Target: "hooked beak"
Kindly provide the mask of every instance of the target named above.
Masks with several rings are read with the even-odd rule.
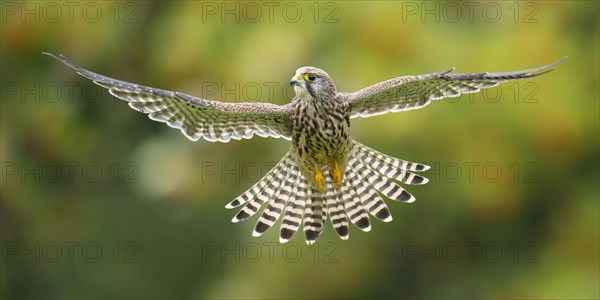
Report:
[[[301,84],[301,77],[300,75],[296,75],[293,77],[292,78],[290,82],[290,86],[299,85]]]

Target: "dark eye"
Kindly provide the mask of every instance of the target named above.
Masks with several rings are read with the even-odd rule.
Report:
[[[310,82],[314,81],[316,80],[316,76],[313,74],[305,74],[304,76],[305,80],[309,81]]]

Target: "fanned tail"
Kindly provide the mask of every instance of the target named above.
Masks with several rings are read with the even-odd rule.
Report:
[[[310,245],[315,243],[319,235],[323,232],[327,215],[330,218],[334,229],[340,238],[346,240],[349,236],[348,219],[344,209],[343,188],[333,186],[331,177],[326,177],[325,182],[326,189],[322,192],[312,186],[310,190],[310,195],[307,200],[305,208],[304,221],[304,230],[306,243]]]
[[[390,199],[410,203],[416,199],[395,181],[413,185],[424,184],[428,182],[427,178],[410,171],[423,171],[428,170],[429,166],[393,158],[352,140],[348,165],[344,179],[346,183],[343,192],[347,198],[347,205],[346,212],[354,224],[364,231],[369,231],[371,227],[365,209],[368,213],[384,222],[392,222],[392,216],[380,193]]]
[[[232,220],[235,223],[248,218],[255,214],[263,204],[270,201],[278,196],[281,186],[286,184],[287,174],[292,173],[297,166],[294,161],[293,152],[290,150],[277,164],[274,168],[269,171],[261,180],[241,195],[226,205],[226,208],[233,208],[244,205]]]
[[[425,171],[430,168],[426,165],[400,160],[384,154],[351,140],[349,159],[341,186],[335,186],[328,175],[325,179],[325,189],[322,191],[310,184],[302,174],[294,158],[293,150],[289,151],[272,170],[244,193],[226,205],[226,209],[243,206],[231,221],[236,222],[246,219],[257,213],[261,206],[266,205],[253,231],[253,236],[259,236],[272,227],[283,214],[280,229],[280,244],[289,241],[298,230],[302,224],[306,243],[310,245],[314,243],[324,230],[327,217],[331,220],[334,229],[339,237],[344,240],[349,238],[349,221],[361,230],[366,232],[371,230],[369,214],[384,222],[391,222],[392,216],[381,195],[396,201],[412,202],[416,199],[397,183],[416,185],[428,183],[426,178],[413,172]]]

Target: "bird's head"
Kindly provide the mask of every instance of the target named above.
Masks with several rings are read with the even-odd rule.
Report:
[[[290,81],[290,85],[293,86],[297,97],[304,99],[310,98],[317,99],[327,99],[333,97],[336,93],[336,88],[333,81],[326,72],[318,68],[312,67],[303,67],[298,69]]]

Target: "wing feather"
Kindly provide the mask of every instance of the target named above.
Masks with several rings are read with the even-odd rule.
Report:
[[[71,62],[61,55],[57,56],[49,53],[43,53],[71,67],[79,74],[91,80],[98,85],[108,89],[112,95],[128,102],[130,107],[146,114],[153,120],[165,123],[171,127],[180,129],[183,134],[192,141],[196,141],[202,137],[209,141],[229,142],[231,140],[249,139],[256,135],[263,137],[269,137],[291,139],[291,124],[289,119],[290,105],[281,106],[269,103],[253,103],[249,102],[231,103],[208,100],[188,95],[183,93],[164,90],[135,84],[100,75],[80,67]]]
[[[454,68],[445,71],[417,76],[404,76],[384,81],[352,93],[339,93],[351,103],[351,117],[367,117],[392,112],[402,111],[424,107],[433,100],[439,100],[445,98],[457,97],[464,93],[474,93],[486,88],[496,86],[501,82],[535,77],[550,72],[552,68],[568,58],[564,57],[558,61],[548,65],[532,69],[509,72],[462,74],[451,74]]]

